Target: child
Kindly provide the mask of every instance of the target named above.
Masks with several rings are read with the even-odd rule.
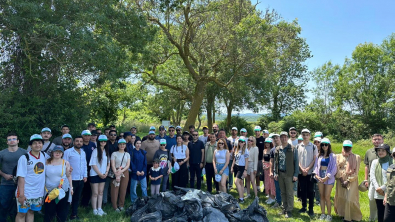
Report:
[[[160,166],[159,165],[159,159],[154,159],[153,163],[153,167],[151,168],[149,173],[149,177],[151,181],[151,196],[156,195],[154,194],[159,194],[160,189],[161,179],[163,176],[162,170]]]

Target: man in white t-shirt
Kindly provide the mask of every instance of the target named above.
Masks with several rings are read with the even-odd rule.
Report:
[[[291,127],[289,130],[289,133],[290,137],[288,141],[288,143],[294,146],[298,145],[298,139],[297,132],[295,127]]]
[[[42,136],[37,134],[33,134],[30,138],[29,144],[31,148],[30,152],[21,156],[18,161],[17,169],[18,185],[16,192],[17,204],[17,215],[15,221],[18,222],[30,221],[34,221],[34,211],[40,211],[43,203],[45,182],[45,167],[46,157],[43,152],[41,152],[44,142]]]

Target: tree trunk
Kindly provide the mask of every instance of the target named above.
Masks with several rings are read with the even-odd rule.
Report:
[[[197,117],[198,119],[198,127],[197,125],[196,129],[199,130],[201,125],[201,121],[200,114],[201,116],[200,112]]]
[[[213,121],[212,117],[213,113],[212,115],[212,109],[214,102],[214,96],[210,94],[208,95],[207,96],[207,103],[206,107],[207,113],[207,125],[208,123],[209,132],[212,132]]]
[[[189,129],[189,125],[195,125],[196,118],[198,115],[204,98],[205,92],[206,87],[207,83],[203,81],[198,81],[197,83],[194,91],[192,104],[190,108],[186,122],[184,126],[184,131],[188,131]]]
[[[272,112],[272,116],[275,121],[278,121],[280,118],[280,112],[278,104],[279,103],[278,98],[278,94],[276,91],[273,95],[273,101]]]
[[[233,108],[233,104],[230,100],[229,105],[225,106],[227,107],[227,116],[226,127],[228,132],[230,131],[231,127],[231,115]]]
[[[212,119],[213,123],[216,123],[215,114],[216,114],[215,105],[215,100],[212,107],[213,112],[212,110],[212,114],[213,116]]]

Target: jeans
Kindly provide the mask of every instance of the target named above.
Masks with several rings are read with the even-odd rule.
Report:
[[[306,209],[307,205],[307,197],[309,200],[309,211],[311,212],[313,211],[314,203],[314,183],[309,179],[313,176],[311,175],[304,176],[301,174],[299,174],[298,179],[300,182],[301,196],[302,204],[302,208]]]
[[[278,180],[276,180],[278,181],[274,180],[276,192],[276,200],[279,205],[281,205],[282,201],[281,194],[281,192]]]
[[[13,211],[15,215],[16,205],[16,201],[14,200],[15,196],[16,185],[0,185],[0,222],[7,222],[7,218],[8,214],[10,216],[13,221],[14,219]]]
[[[147,183],[146,178],[142,178],[144,179],[138,180],[131,179],[130,192],[131,198],[131,202],[134,203],[137,199],[138,197],[136,191],[138,181],[139,182],[141,186],[142,194],[143,197],[146,197],[147,195]]]
[[[106,204],[108,201],[108,196],[110,185],[112,181],[112,178],[107,177],[106,180],[103,192],[103,204]]]
[[[162,181],[162,192],[166,192],[167,188],[168,188],[169,174],[167,174],[167,171],[165,172],[164,173]]]
[[[66,221],[69,210],[70,203],[68,202],[69,196],[69,192],[71,191],[67,191],[64,198],[62,199],[56,204],[55,200],[53,200],[49,203],[44,203],[45,214],[44,217],[44,222],[47,222],[56,221],[52,219],[56,218],[58,222],[64,222]]]
[[[233,174],[231,173],[229,173],[228,182],[229,180],[229,185],[228,186],[232,188],[233,186]],[[230,167],[232,166],[233,163],[233,160],[229,160],[229,164],[228,165],[230,171]]]
[[[190,188],[195,188],[194,182],[195,176],[196,174],[197,184],[196,186],[200,191],[201,187],[201,178],[202,168],[201,170],[200,165],[199,163],[197,164],[190,164],[189,171],[190,169]]]
[[[74,192],[72,196],[72,200],[71,207],[72,209],[71,216],[77,216],[78,211],[79,203],[82,193],[84,186],[84,181],[82,180],[78,181],[72,181],[73,186],[73,190]],[[89,184],[85,185],[88,186],[89,186]]]

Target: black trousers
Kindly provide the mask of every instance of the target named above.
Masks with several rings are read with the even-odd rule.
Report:
[[[298,179],[300,183],[300,194],[302,202],[302,207],[306,209],[307,205],[307,197],[309,200],[309,211],[313,211],[314,203],[314,184],[311,180],[310,182],[311,176],[311,175],[304,176],[301,174],[299,174]]]
[[[385,206],[384,218],[384,222],[394,222],[395,220],[395,206],[392,206],[387,203]]]
[[[70,205],[68,201],[70,191],[67,191],[64,198],[59,201],[57,205],[54,199],[49,203],[44,203],[45,213],[44,218],[44,222],[49,222],[53,221],[54,218],[56,218],[58,222],[65,222],[67,219],[68,214]]]
[[[383,200],[381,199],[375,199],[376,203],[377,209],[378,222],[383,222],[384,220],[384,216],[385,206],[383,204]]]
[[[215,174],[214,170],[213,163],[206,163],[205,169],[206,173],[206,179],[207,187],[207,191],[211,193],[212,191],[212,184],[214,183],[216,187],[216,190],[219,191],[219,182],[218,184],[215,180]]]
[[[175,186],[184,187],[184,189],[187,185],[188,181],[188,172],[187,163],[185,163],[181,165],[179,170],[176,173],[172,174],[172,183],[173,187]],[[178,160],[176,161],[179,162],[183,161],[183,159],[182,159]]]
[[[81,206],[83,207],[87,207],[91,206],[89,205],[91,198],[92,193],[90,183],[90,176],[88,176],[87,179],[86,186],[83,187],[82,195],[81,200]]]
[[[84,181],[82,180],[80,181],[72,181],[73,186],[73,190],[74,192],[72,196],[72,202],[71,207],[72,209],[71,216],[77,216],[78,211],[79,203],[84,186]],[[88,186],[89,186],[89,184],[85,185]]]
[[[200,167],[200,163],[196,164],[190,164],[189,170],[190,172],[190,188],[195,188],[194,182],[195,178],[195,174],[196,175],[197,185],[196,183],[196,188],[200,190],[201,188],[201,177],[202,169]]]

